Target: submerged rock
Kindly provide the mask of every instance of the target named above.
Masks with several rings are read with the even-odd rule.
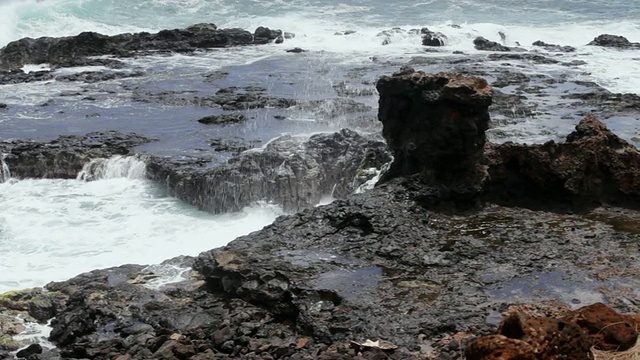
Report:
[[[553,44],[549,44],[539,40],[534,42],[531,45],[541,47],[548,51],[559,52],[575,52],[577,48],[570,46],[562,46]]]

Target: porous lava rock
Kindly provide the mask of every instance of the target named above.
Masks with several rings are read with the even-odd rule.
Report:
[[[377,89],[380,94],[378,118],[383,124],[383,134],[395,160],[379,182],[383,183],[394,177],[420,174],[428,185],[445,188],[455,194],[473,195],[478,191],[483,175],[480,164],[482,160],[486,140],[485,133],[489,125],[489,115],[488,108],[492,102],[492,89],[484,79],[451,73],[428,74],[408,68],[391,76],[384,76],[377,82]]]
[[[552,317],[534,317],[522,311],[517,311],[510,314],[500,323],[497,335],[490,335],[481,337],[468,344],[465,350],[465,354],[468,360],[515,359],[555,360],[560,359],[586,360],[595,358],[591,348],[613,352],[625,351],[635,345],[638,338],[638,334],[635,329],[637,325],[636,318],[630,315],[621,315],[608,306],[601,303],[595,303],[570,312],[564,316]]]
[[[602,303],[595,303],[572,312],[563,318],[564,321],[576,323],[591,339],[592,344],[596,349],[611,351],[611,350],[622,351],[626,350],[634,346],[638,339],[639,334],[637,330],[639,325],[635,318],[629,315],[619,314],[609,307]]]
[[[639,150],[614,134],[601,122],[591,114],[582,119],[564,143],[549,142],[539,145],[528,145],[509,143],[498,145],[492,144],[487,147],[486,158],[488,165],[489,179],[484,188],[491,201],[513,205],[517,204],[536,207],[565,205],[577,209],[591,208],[603,204],[620,205],[636,207],[640,204],[640,156]]]

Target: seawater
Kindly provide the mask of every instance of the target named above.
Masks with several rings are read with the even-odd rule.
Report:
[[[585,46],[595,37],[604,33],[626,36],[632,42],[640,42],[640,7],[636,0],[492,0],[428,0],[408,1],[353,0],[345,3],[333,0],[130,0],[0,0],[0,46],[23,37],[67,36],[86,31],[112,34],[186,27],[194,23],[211,22],[222,28],[239,27],[252,31],[260,25],[296,34],[282,45],[219,49],[194,55],[157,56],[123,59],[129,69],[148,71],[147,77],[93,84],[51,81],[0,86],[0,102],[9,105],[10,111],[0,111],[0,137],[53,138],[62,133],[84,134],[94,130],[116,129],[161,138],[158,144],[174,154],[186,140],[206,149],[209,139],[231,129],[250,140],[255,132],[275,136],[281,129],[265,131],[265,119],[254,120],[256,128],[202,128],[194,121],[212,110],[133,102],[131,92],[140,83],[156,91],[187,91],[202,84],[202,74],[232,66],[247,65],[239,76],[253,77],[254,85],[270,87],[269,68],[276,63],[276,72],[288,71],[293,58],[284,58],[284,48],[300,47],[310,52],[291,65],[310,69],[291,76],[300,97],[333,91],[331,86],[345,77],[334,77],[333,68],[352,69],[364,64],[401,63],[417,56],[445,57],[455,50],[477,55],[471,41],[479,35],[498,42],[504,33],[504,44],[533,50],[532,42],[537,41],[577,47],[576,53],[546,54],[560,61],[580,60],[587,63],[569,75],[575,80],[594,81],[613,92],[640,93],[640,64],[638,52]],[[133,161],[125,167],[121,158],[91,165],[106,171],[99,173],[88,168],[75,180],[10,180],[10,169],[2,168],[0,196],[0,291],[43,285],[49,281],[62,280],[88,270],[127,263],[152,264],[181,254],[194,255],[201,251],[226,244],[235,237],[260,228],[282,213],[278,207],[258,203],[236,214],[214,215],[203,213],[169,196],[162,187],[145,179]],[[420,35],[408,31],[425,27],[445,34],[448,39],[442,53],[427,53],[420,43]],[[608,126],[629,138],[640,133],[638,119],[609,120]],[[526,73],[565,74],[566,69],[558,65],[533,65],[519,69]],[[537,136],[538,119],[521,123],[525,130],[533,128],[534,141],[545,142],[549,135]],[[57,75],[106,68],[85,68],[57,69]],[[90,103],[83,100],[86,88],[98,99]],[[290,126],[289,132],[317,131]],[[47,65],[25,66],[27,72]],[[566,130],[574,126],[564,121],[561,126]],[[395,71],[390,65],[383,73]]]
[[[196,255],[202,251],[222,246],[238,236],[257,230],[270,223],[283,212],[276,205],[256,204],[236,213],[213,215],[200,211],[168,195],[165,189],[145,178],[138,170],[145,165],[132,158],[116,158],[105,163],[102,171],[93,172],[101,177],[95,181],[73,180],[9,180],[0,184],[0,283],[0,293],[10,290],[44,285],[50,281],[66,279],[86,271],[130,263],[141,264],[155,264],[179,255]]]
[[[22,37],[57,36],[75,35],[83,31],[93,31],[108,34],[178,28],[201,22],[212,22],[221,27],[238,27],[252,30],[262,25],[295,33],[296,37],[286,43],[291,46],[297,46],[314,51],[323,51],[341,54],[345,61],[362,62],[373,56],[385,56],[393,58],[411,57],[422,53],[418,35],[404,33],[392,34],[389,45],[383,47],[380,32],[396,27],[406,30],[425,26],[449,36],[448,48],[474,53],[472,41],[476,36],[483,36],[492,40],[500,40],[499,32],[504,32],[506,45],[520,44],[524,48],[532,49],[531,43],[537,40],[578,47],[578,53],[566,55],[568,61],[576,58],[586,61],[584,78],[596,81],[614,92],[637,92],[640,87],[640,62],[632,50],[627,52],[584,46],[598,34],[607,33],[625,36],[631,41],[640,42],[640,7],[637,1],[615,0],[535,0],[498,0],[494,1],[470,0],[375,1],[353,0],[348,2],[309,0],[272,1],[252,0],[139,0],[126,2],[110,0],[0,0],[0,46]],[[256,51],[252,48],[226,59],[231,63],[260,58],[271,52],[279,52],[278,48],[266,47]],[[356,31],[351,36],[338,36],[334,34],[347,30]]]

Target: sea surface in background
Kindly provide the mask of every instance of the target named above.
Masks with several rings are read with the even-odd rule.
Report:
[[[263,143],[283,133],[309,133],[335,130],[345,126],[378,132],[378,122],[359,123],[336,114],[329,101],[314,112],[299,108],[250,111],[247,123],[222,127],[204,127],[194,120],[219,111],[190,104],[147,101],[159,94],[178,94],[185,97],[213,93],[223,86],[264,86],[268,95],[315,101],[335,97],[334,87],[346,78],[357,77],[362,66],[368,66],[363,79],[372,84],[377,77],[398,70],[398,65],[415,57],[446,58],[455,50],[474,56],[473,39],[478,36],[531,50],[534,40],[577,47],[576,52],[552,54],[559,62],[585,61],[579,68],[569,69],[558,64],[522,64],[517,70],[527,74],[541,73],[594,82],[615,93],[640,93],[640,56],[638,51],[622,51],[585,45],[595,37],[604,33],[626,36],[631,42],[640,42],[640,4],[635,0],[526,0],[495,0],[351,1],[347,2],[304,0],[142,0],[124,1],[102,0],[0,0],[0,46],[23,37],[70,36],[87,30],[107,34],[181,28],[201,22],[214,23],[220,28],[239,27],[252,31],[260,25],[296,34],[284,44],[220,49],[189,55],[162,55],[124,59],[127,67],[121,71],[142,72],[146,75],[90,84],[55,81],[0,86],[0,102],[10,107],[0,113],[0,138],[51,139],[63,134],[82,134],[98,130],[119,130],[161,139],[142,148],[155,154],[188,157],[208,149],[211,138],[238,136]],[[236,237],[270,223],[282,211],[271,205],[257,204],[237,214],[214,215],[203,213],[169,196],[162,188],[138,175],[120,174],[89,182],[78,180],[10,180],[0,185],[0,291],[43,285],[48,281],[64,279],[84,271],[127,263],[155,263],[178,255],[189,254],[220,246]],[[572,129],[579,117],[560,120],[558,114],[541,114],[534,119],[514,112],[517,122],[504,127],[502,141],[542,142],[563,137]],[[444,34],[449,38],[443,52],[426,52],[417,33],[409,30],[425,27]],[[606,124],[627,140],[640,135],[639,118],[610,118]],[[88,71],[116,71],[99,67],[56,69],[57,76]],[[214,85],[201,79],[203,74],[228,73]],[[376,98],[370,97],[361,100],[372,109],[366,114],[375,119]],[[300,47],[309,52],[297,55],[284,54],[284,49]],[[433,65],[424,70],[447,71],[447,66]],[[47,65],[25,67],[25,71],[36,70]],[[212,162],[224,162],[226,158],[212,158]],[[276,115],[286,120],[273,120]]]

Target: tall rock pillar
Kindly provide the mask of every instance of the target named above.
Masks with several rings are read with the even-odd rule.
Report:
[[[485,135],[490,119],[488,108],[492,102],[492,90],[485,79],[450,73],[429,74],[404,67],[399,73],[382,77],[376,85],[380,95],[378,119],[383,123],[383,134],[394,156],[394,160],[389,170],[382,176],[381,183],[396,177],[419,174],[428,185],[446,189],[453,193],[468,194],[478,194],[484,174],[482,163],[484,147],[486,139]]]

